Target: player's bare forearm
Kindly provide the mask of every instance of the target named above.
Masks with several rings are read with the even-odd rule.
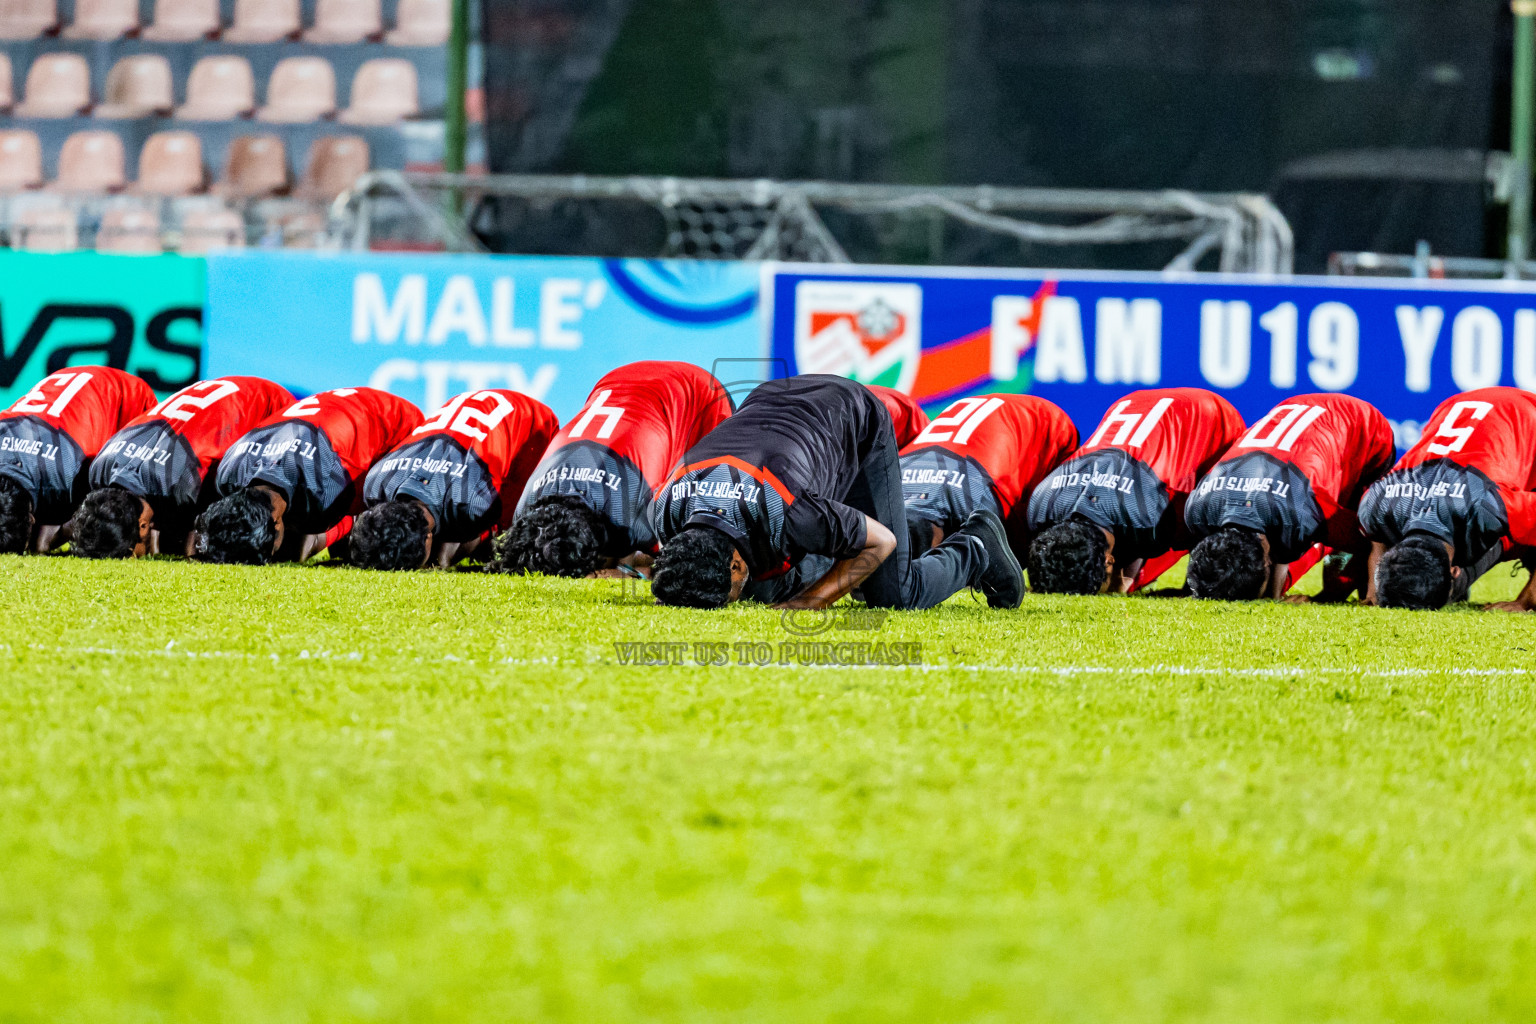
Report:
[[[1288,589],[1287,585],[1290,575],[1290,563],[1272,563],[1268,582],[1265,591],[1265,596],[1278,600],[1284,598]]]
[[[1130,593],[1133,588],[1144,563],[1144,559],[1137,559],[1123,566],[1119,561],[1115,561],[1109,592],[1113,594],[1126,595]]]
[[[1382,556],[1387,551],[1387,544],[1373,541],[1371,547],[1367,568],[1367,577],[1365,591],[1361,604],[1376,605],[1376,587],[1375,583],[1377,566]]]
[[[826,574],[797,597],[774,607],[780,608],[817,610],[827,608],[853,591],[893,553],[896,547],[896,539],[890,530],[872,518],[866,517],[866,542],[864,548],[853,557],[835,562]]]

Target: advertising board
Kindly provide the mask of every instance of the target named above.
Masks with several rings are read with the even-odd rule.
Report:
[[[1124,392],[1144,387],[1196,386],[1212,389],[1230,399],[1250,422],[1289,394],[1320,391],[1347,392],[1374,403],[1394,423],[1400,449],[1412,443],[1437,403],[1457,391],[1500,384],[1536,390],[1536,290],[1529,284],[1497,282],[1377,281],[1325,278],[1275,279],[1024,271],[1006,272],[780,266],[771,273],[771,354],[792,372],[830,372],[902,388],[931,409],[968,393],[1030,391],[1059,404],[1085,430]]]
[[[719,361],[761,361],[763,329],[759,319],[759,265],[742,263],[506,256],[325,254],[285,252],[250,252],[210,255],[207,373],[263,375],[303,394],[343,386],[369,385],[394,392],[430,411],[460,391],[483,387],[509,387],[541,399],[563,418],[575,413],[600,375],[619,365],[641,359],[674,359],[714,368]]]
[[[8,406],[46,375],[69,365],[107,365],[137,374],[164,396],[200,378],[205,267],[203,259],[173,255],[112,255],[87,252],[47,254],[0,250],[0,409]]]

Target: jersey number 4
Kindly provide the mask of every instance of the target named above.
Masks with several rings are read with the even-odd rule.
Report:
[[[584,411],[571,426],[568,437],[573,438],[582,438],[585,431],[595,417],[602,416],[604,421],[595,434],[598,440],[608,439],[625,413],[624,408],[604,405],[611,395],[611,390],[604,390],[593,397]]]

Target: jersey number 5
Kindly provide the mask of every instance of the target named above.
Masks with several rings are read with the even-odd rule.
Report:
[[[1445,455],[1461,451],[1476,429],[1475,425],[1456,426],[1464,411],[1469,412],[1473,425],[1486,417],[1493,407],[1489,402],[1465,401],[1454,404],[1434,436],[1438,438],[1452,438],[1451,443],[1431,443],[1427,450],[1432,454]]]

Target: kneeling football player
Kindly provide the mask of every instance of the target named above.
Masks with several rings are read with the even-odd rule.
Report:
[[[654,567],[652,593],[661,603],[715,609],[744,596],[790,608],[824,609],[859,587],[869,606],[905,609],[931,608],[966,586],[979,587],[994,607],[1017,607],[1023,597],[1022,571],[1008,547],[1003,525],[993,512],[980,509],[938,547],[914,557],[910,551],[895,437],[885,405],[864,386],[839,376],[807,375],[759,384],[737,412],[694,446],[657,495],[653,518],[662,546]]]
[[[513,522],[496,543],[497,556],[490,567],[493,571],[530,572],[575,578],[600,573],[643,574],[657,548],[650,515],[654,490],[681,461],[686,452],[732,413],[731,397],[710,372],[689,363],[644,360],[619,367],[599,380],[579,413],[556,434],[522,494]]]
[[[1190,553],[1187,577],[1189,592],[1196,598],[1239,600],[1282,596],[1322,554],[1318,546],[1352,555],[1344,576],[1330,579],[1321,598],[1340,601],[1356,588],[1364,592],[1370,544],[1361,533],[1356,511],[1363,492],[1390,469],[1396,453],[1392,426],[1378,410],[1360,399],[1332,392],[1293,397],[1271,410],[1240,438],[1196,488],[1188,501],[1184,516],[1190,534],[1199,540]]]
[[[197,513],[213,501],[218,461],[233,442],[271,416],[293,404],[295,398],[281,386],[259,378],[235,376],[202,381],[190,385],[129,423],[109,440],[92,464],[89,476],[92,489],[73,518],[71,552],[86,558],[122,558],[154,553],[191,554],[191,529]]]
[[[1079,442],[1077,429],[1065,412],[1050,402],[1032,395],[1002,394],[962,398],[944,409],[901,453],[903,491],[914,552],[928,550],[961,525],[978,508],[988,509],[1004,521],[1015,556],[1026,557],[1030,539],[1027,520],[1028,499],[1041,480],[1073,453]]]
[[[1368,489],[1359,509],[1362,526],[1372,545],[1369,601],[1388,608],[1433,609],[1463,599],[1477,578],[1505,558],[1521,558],[1530,569],[1536,561],[1536,395],[1516,388],[1494,387],[1457,394],[1438,406],[1419,440],[1386,476]],[[1535,573],[1515,601],[1490,606],[1495,610],[1526,611],[1536,608]]]
[[[559,426],[554,411],[531,397],[509,390],[481,390],[456,396],[412,432],[407,440],[378,460],[366,475],[363,491],[366,510],[356,518],[350,535],[349,560],[356,566],[382,570],[419,569],[430,563],[442,566],[472,553],[492,529],[505,529],[533,469]]]
[[[45,551],[68,539],[64,529],[86,491],[89,466],[107,440],[125,424],[155,404],[155,394],[142,380],[123,371],[106,367],[78,367],[48,375],[0,415],[0,553]]]
[[[224,455],[216,479],[220,497],[196,521],[195,558],[218,563],[263,564],[275,561],[302,561],[344,538],[351,525],[350,514],[361,510],[362,478],[377,459],[403,441],[424,420],[420,411],[407,400],[377,389],[362,387],[325,391],[298,401],[240,438]]]
[[[1083,447],[1039,484],[1029,502],[1029,527],[1037,533],[1029,551],[1030,586],[1038,592],[1068,594],[1129,593],[1135,584],[1146,585],[1156,574],[1141,573],[1145,561],[1154,559],[1159,572],[1175,563],[1189,545],[1183,519],[1184,504],[1197,482],[1244,431],[1242,417],[1224,398],[1203,389],[1176,388],[1135,391],[1111,407]]]

